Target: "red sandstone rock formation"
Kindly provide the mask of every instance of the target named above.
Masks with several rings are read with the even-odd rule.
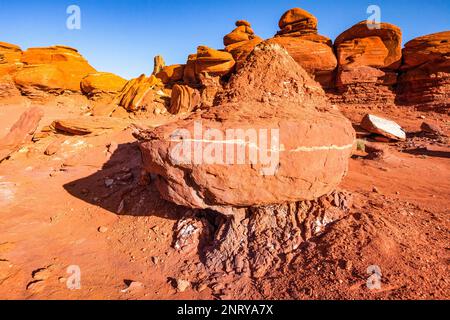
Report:
[[[400,103],[416,105],[421,108],[438,110],[448,112],[450,104],[450,30],[425,36],[423,36],[412,40],[406,44],[403,50],[403,63],[401,67],[401,75],[399,79],[398,92],[398,100]]]
[[[278,32],[275,38],[271,39],[270,42],[279,44],[285,48],[298,64],[299,64],[317,81],[325,88],[329,88],[333,86],[334,72],[337,66],[337,61],[333,51],[331,40],[324,36],[318,35],[317,26],[317,18],[311,14],[299,8],[295,8],[286,12],[280,19],[279,24],[281,31]]]
[[[156,77],[160,79],[165,84],[171,84],[182,81],[184,76],[184,73],[185,65],[180,64],[176,64],[176,65],[167,66],[163,67],[161,71],[156,74]]]
[[[397,73],[401,63],[401,45],[402,37],[401,30],[397,27],[391,24],[385,23],[381,23],[379,29],[370,29],[366,21],[362,21],[339,35],[334,44],[339,66],[337,74],[336,85],[338,92],[342,95],[341,99],[345,102],[352,103],[381,102],[394,102],[395,98],[394,86],[397,81]]]
[[[115,101],[117,105],[122,107],[128,111],[135,111],[139,110],[143,108],[151,108],[150,104],[152,104],[154,100],[154,91],[163,86],[160,79],[159,79],[154,76],[146,77],[145,75],[141,75],[141,76],[135,79],[128,81],[123,88],[120,93],[116,96]]]
[[[172,90],[171,102],[170,107],[168,110],[170,113],[175,114],[190,113],[200,102],[200,94],[197,90],[190,87],[186,85],[175,85]]]
[[[188,61],[184,69],[184,82],[190,85],[194,85],[198,84],[198,75],[202,73],[207,73],[212,76],[223,76],[230,73],[235,65],[235,61],[232,55],[228,52],[216,50],[203,46],[199,46],[197,49],[197,54],[191,55],[189,56]]]
[[[12,76],[16,71],[21,69],[23,65],[21,61],[22,55],[22,50],[18,46],[4,42],[0,42],[0,98],[3,104],[17,103],[21,103],[22,101],[21,93],[17,88],[13,80]]]
[[[127,81],[121,77],[112,73],[100,72],[90,74],[84,78],[82,80],[80,85],[83,93],[89,96],[94,96],[108,94],[115,94],[122,90],[125,85]]]
[[[242,20],[236,22],[237,29],[235,29],[229,34],[224,37],[224,41],[225,49],[227,52],[231,53],[237,65],[238,70],[245,62],[249,54],[252,52],[256,45],[257,45],[263,41],[260,37],[256,36],[249,22]]]
[[[18,150],[24,143],[31,142],[32,137],[38,126],[39,122],[43,116],[43,111],[36,107],[34,107],[29,109],[22,114],[20,118],[13,126],[10,130],[8,134],[0,140],[0,162],[2,162],[5,158],[9,157],[12,153]]]
[[[45,48],[31,48],[23,53],[22,60],[25,66],[14,75],[14,80],[23,93],[28,94],[32,94],[35,90],[51,92],[60,92],[64,91],[81,92],[80,85],[82,79],[91,73],[97,72],[78,52],[77,50],[69,47],[61,46],[54,46]]]
[[[219,96],[214,107],[194,114],[189,118],[140,134],[144,166],[147,171],[158,175],[157,185],[162,197],[180,205],[196,208],[211,208],[226,214],[234,212],[230,208],[236,208],[315,199],[334,190],[346,173],[348,161],[355,138],[355,134],[350,122],[328,104],[323,89],[278,45],[262,44],[255,49],[248,59],[247,63],[237,74],[233,75],[225,90]],[[228,129],[240,129],[265,133],[268,140],[265,146],[259,138],[256,143],[250,139],[235,137],[223,137],[218,134]],[[200,123],[203,129],[215,129],[211,136],[194,137]],[[236,158],[225,158],[226,148],[230,144],[233,150],[243,149],[243,153],[236,152]],[[191,154],[177,154],[180,147],[193,146]],[[201,150],[203,158],[197,165],[194,153],[198,155]],[[254,152],[259,153],[259,161],[249,160]],[[237,158],[244,155],[244,164],[239,164]],[[219,160],[222,151],[222,161],[229,164],[221,164]],[[279,130],[279,139],[273,133]]]

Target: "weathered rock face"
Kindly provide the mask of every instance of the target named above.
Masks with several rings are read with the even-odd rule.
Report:
[[[318,35],[317,28],[317,18],[308,12],[299,8],[295,8],[288,11],[280,18],[279,25],[281,29],[277,34],[270,42],[278,44],[285,48],[298,64],[302,66],[309,74],[325,88],[329,88],[333,86],[334,72],[337,66],[337,61],[332,47],[332,43],[330,39],[324,36]]]
[[[136,111],[143,108],[150,107],[150,106],[146,104],[153,102],[154,95],[154,91],[163,86],[160,79],[159,79],[154,76],[146,77],[145,75],[141,75],[139,78],[133,79],[127,82],[119,94],[116,96],[115,101],[118,105],[122,107],[128,111]]]
[[[154,57],[154,66],[152,74],[156,76],[159,72],[161,72],[164,67],[166,66],[164,58],[160,55],[158,55]]]
[[[40,121],[43,115],[43,111],[36,107],[34,107],[29,109],[23,113],[18,121],[13,125],[8,134],[4,137],[0,139],[0,162],[2,162],[5,158],[9,157],[12,153],[18,150],[24,143],[31,142],[32,137],[37,128]]]
[[[20,89],[26,93],[31,90],[35,89],[52,91],[57,90],[62,91],[67,90],[69,91],[80,92],[80,84],[82,79],[91,73],[97,72],[75,49],[63,46],[54,46],[45,48],[31,48],[23,53],[22,60],[24,64],[24,68],[18,71],[15,75],[15,80]]]
[[[199,46],[197,49],[197,54],[189,56],[188,61],[184,70],[184,83],[192,85],[198,84],[198,75],[202,73],[207,73],[212,76],[223,76],[230,73],[235,65],[235,61],[230,53],[216,50],[203,46]]]
[[[352,201],[351,195],[340,192],[334,192],[315,201],[306,201],[254,208],[249,208],[245,215],[229,218],[221,223],[212,241],[212,245],[207,247],[205,254],[206,266],[211,273],[232,273],[240,275],[246,274],[254,278],[263,278],[269,271],[290,263],[298,254],[300,248],[313,237],[317,237],[324,233],[328,225],[340,220],[346,216]],[[198,218],[194,221],[198,227],[203,221]],[[203,234],[208,234],[208,229],[202,227]]]
[[[17,88],[13,80],[13,74],[23,66],[22,62],[21,64],[22,50],[18,46],[4,42],[0,42],[0,99],[2,100],[2,104],[7,104],[12,103],[14,104],[23,102],[20,91]]]
[[[299,65],[300,65],[318,82],[325,88],[330,88],[333,84],[333,75],[337,65],[337,61],[332,49],[329,45],[323,43],[306,40],[302,37],[276,37],[269,40],[269,42],[278,44],[284,47]]]
[[[94,96],[106,94],[115,94],[123,89],[123,88],[128,81],[112,73],[101,72],[90,74],[81,80],[81,88],[83,93],[89,96]]]
[[[401,50],[402,34],[399,28],[391,24],[385,23],[381,23],[379,29],[370,29],[367,24],[367,21],[362,21],[339,35],[334,44],[339,66],[336,79],[336,86],[344,102],[351,103],[382,102],[394,102],[395,98],[394,86],[397,81],[397,73],[401,63],[402,54]]]
[[[168,111],[172,114],[180,114],[187,113],[191,112],[194,108],[196,106],[200,103],[200,94],[197,90],[190,87],[186,85],[175,85],[172,90],[171,102],[170,107]]]
[[[416,105],[423,109],[430,109],[447,112],[450,105],[450,31],[446,31],[417,38],[407,43],[403,51],[403,63],[401,69],[401,75],[399,79],[398,92],[398,100],[400,103]]]
[[[21,60],[23,52],[18,46],[4,42],[0,42],[0,77],[14,72],[21,68],[22,66]]]
[[[162,68],[162,70],[156,74],[156,77],[160,79],[165,84],[171,84],[182,81],[184,76],[184,73],[185,65],[178,64],[176,65],[166,66]]]
[[[245,62],[249,54],[252,52],[256,45],[257,45],[263,41],[260,37],[256,36],[249,22],[242,20],[236,22],[237,28],[233,30],[230,34],[226,35],[224,38],[225,51],[231,53],[237,65],[238,70]]]
[[[261,44],[251,54],[246,65],[232,77],[224,91],[216,99],[215,107],[193,114],[189,118],[140,134],[141,147],[145,169],[157,175],[157,185],[162,197],[177,204],[194,208],[210,208],[226,214],[235,213],[229,207],[238,208],[315,199],[334,190],[346,173],[355,138],[355,133],[350,122],[337,111],[331,108],[320,85],[312,80],[284,49],[277,45]]]

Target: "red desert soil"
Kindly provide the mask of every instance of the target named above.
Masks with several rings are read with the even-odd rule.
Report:
[[[372,108],[341,105],[339,109],[356,124],[366,112],[378,114],[396,121],[407,130],[409,137],[407,142],[384,144],[384,151],[372,159],[354,157],[350,162],[350,171],[340,188],[353,194],[353,205],[348,216],[328,226],[326,232],[303,245],[292,263],[259,279],[218,277],[212,282],[201,282],[205,277],[201,259],[196,252],[184,254],[173,249],[175,222],[188,210],[161,200],[153,185],[142,183],[140,153],[131,129],[93,137],[62,136],[61,150],[51,157],[44,154],[49,142],[44,140],[26,146],[0,165],[0,297],[9,299],[229,299],[446,299],[450,297],[449,263],[450,149],[448,143],[415,135],[424,120],[439,125],[449,135],[450,119],[448,115],[417,112],[405,107]],[[20,116],[23,106],[0,108],[0,136],[4,135]],[[382,272],[381,290],[370,290],[366,287],[368,266],[378,265]],[[68,290],[66,283],[70,276],[66,269],[72,265],[80,266],[81,273],[81,290]],[[57,117],[73,116],[63,108],[44,108],[45,115],[40,124],[48,124]],[[188,280],[192,285],[181,293],[176,289],[175,280]],[[139,282],[125,291],[131,281]]]

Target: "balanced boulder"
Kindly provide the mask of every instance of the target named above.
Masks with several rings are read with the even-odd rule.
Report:
[[[276,35],[294,34],[299,35],[313,34],[317,34],[317,29],[318,21],[316,17],[310,13],[300,8],[293,8],[284,13],[279,22],[279,26],[281,30]]]
[[[244,20],[240,20],[236,22],[237,28],[233,30],[230,34],[226,35],[224,38],[225,51],[231,53],[233,57],[236,62],[238,70],[242,66],[250,53],[252,52],[256,45],[257,45],[263,41],[260,37],[256,36],[249,22]]]
[[[398,91],[398,99],[400,103],[407,104],[416,105],[423,109],[430,109],[438,111],[448,112],[450,104],[450,31],[446,31],[420,37],[412,40],[406,44],[403,50],[403,63],[401,67],[401,74],[399,78]]]
[[[300,67],[284,49],[277,45],[263,43],[256,47],[241,70],[232,76],[224,91],[217,96],[215,106],[195,113],[186,119],[162,126],[151,131],[142,131],[139,135],[144,167],[150,173],[157,175],[156,184],[163,198],[181,205],[194,208],[210,208],[226,214],[234,214],[235,210],[231,209],[315,199],[334,190],[346,173],[355,138],[355,132],[350,122],[338,111],[331,107],[322,88]]]
[[[213,76],[223,76],[230,73],[235,65],[235,61],[232,55],[228,52],[215,50],[204,46],[199,46],[197,49],[197,54],[189,56],[188,61],[184,70],[184,82],[188,84],[194,84],[198,83],[198,75],[201,73],[207,73]]]

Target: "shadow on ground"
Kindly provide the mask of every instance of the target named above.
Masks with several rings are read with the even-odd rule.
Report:
[[[93,205],[101,207],[113,213],[120,215],[145,216],[156,216],[176,220],[183,216],[187,209],[180,207],[161,199],[159,193],[151,182],[149,176],[141,173],[141,155],[137,141],[132,143],[120,144],[100,170],[93,174],[84,178],[69,183],[63,186],[71,195]]]

